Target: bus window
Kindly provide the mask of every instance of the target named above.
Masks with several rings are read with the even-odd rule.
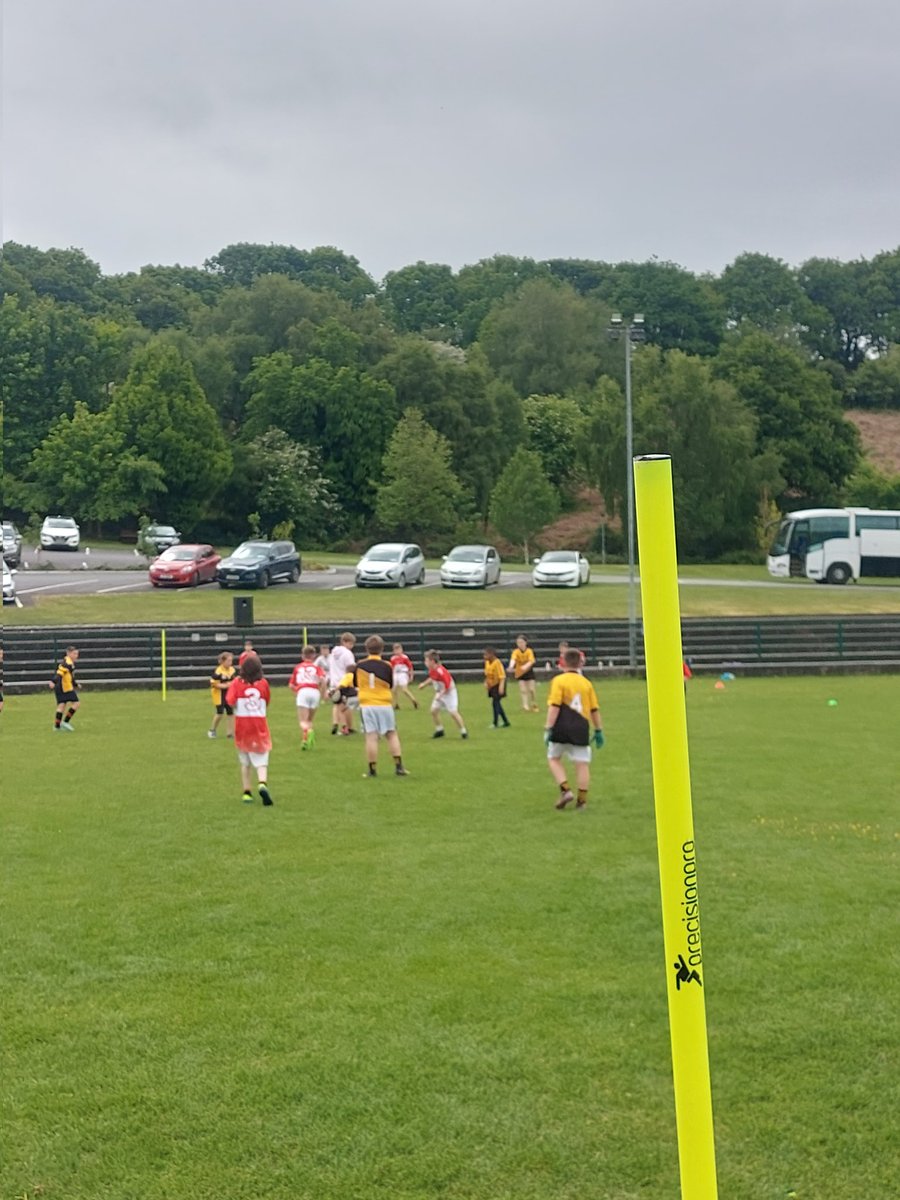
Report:
[[[830,515],[810,518],[808,524],[809,530],[808,546],[821,545],[824,541],[834,538],[849,538],[849,515]]]
[[[878,530],[898,530],[900,519],[894,515],[860,514],[856,514],[856,529],[858,533],[865,529]]]

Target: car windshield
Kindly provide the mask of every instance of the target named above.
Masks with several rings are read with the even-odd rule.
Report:
[[[47,523],[48,527],[54,529],[73,529],[76,523],[70,519],[58,519],[48,518]]]
[[[571,551],[557,551],[545,553],[541,561],[545,563],[566,563],[571,564],[577,561],[577,552]]]
[[[162,526],[151,526],[148,532],[156,536],[174,536],[176,533],[174,527],[161,525]]]
[[[235,559],[251,559],[266,555],[269,549],[267,545],[249,542],[239,545],[231,557]]]
[[[191,560],[195,557],[195,553],[193,549],[182,547],[173,547],[166,550],[160,557],[160,561],[186,561]]]
[[[448,556],[448,561],[472,563],[480,563],[484,561],[485,555],[485,550],[479,547],[463,546],[453,549]]]
[[[375,546],[370,549],[365,556],[368,560],[387,561],[394,562],[400,559],[402,548],[395,545],[384,544]]]

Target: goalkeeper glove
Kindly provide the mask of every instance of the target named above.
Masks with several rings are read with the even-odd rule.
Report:
[[[543,734],[544,743],[549,746],[552,740],[552,729],[544,729]]]
[[[605,739],[604,733],[602,729],[595,729],[593,736],[594,745],[597,749],[601,749],[604,745]]]

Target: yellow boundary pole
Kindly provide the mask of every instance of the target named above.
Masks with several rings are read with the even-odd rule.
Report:
[[[167,654],[166,631],[163,627],[161,631],[161,673],[162,699],[164,703],[167,698]]]
[[[716,1200],[717,1190],[713,1121],[705,1007],[696,853],[693,827],[678,587],[671,458],[664,455],[649,455],[634,459],[635,490],[651,748],[671,1047],[682,1200]]]

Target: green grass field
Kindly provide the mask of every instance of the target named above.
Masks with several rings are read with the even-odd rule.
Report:
[[[38,595],[26,608],[5,608],[4,623],[15,626],[230,621],[234,596],[252,594],[257,622],[377,621],[382,620],[421,621],[444,619],[511,619],[538,617],[626,618],[628,609],[628,587],[621,583],[596,583],[580,589],[493,588],[483,592],[432,587],[391,590],[345,588],[338,590],[279,586],[249,593],[221,590],[216,586],[141,593]],[[843,587],[824,587],[801,581],[782,587],[750,586],[746,584],[769,582],[762,568],[709,567],[683,569],[681,578],[710,580],[708,584],[684,584],[680,589],[681,612],[687,617],[900,613],[900,588],[867,583]],[[610,569],[609,576],[621,575],[621,570]]]
[[[364,779],[361,740],[330,738],[323,723],[315,751],[301,755],[287,688],[277,688],[273,714],[272,809],[241,805],[233,746],[206,740],[207,693],[85,695],[74,736],[51,732],[52,697],[12,698],[0,720],[3,755],[3,1200],[346,1200],[670,1199],[679,1195],[644,685],[621,681],[599,687],[609,743],[595,758],[595,783],[588,811],[556,813],[536,715],[518,715],[510,698],[511,730],[488,731],[488,703],[474,685],[461,690],[472,739],[431,742],[427,712],[400,714],[409,778]],[[708,679],[692,681],[688,699],[720,1195],[731,1200],[878,1200],[896,1195],[897,737],[897,678],[737,680],[719,693]]]

